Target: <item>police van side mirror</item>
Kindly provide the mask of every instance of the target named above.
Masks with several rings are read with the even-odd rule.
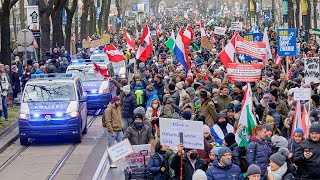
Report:
[[[87,100],[87,95],[83,95],[80,99],[80,102],[86,102]]]

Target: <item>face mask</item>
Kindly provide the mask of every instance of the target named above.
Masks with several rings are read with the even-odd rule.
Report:
[[[158,109],[158,104],[153,104],[152,107],[156,109],[157,107]]]
[[[190,159],[195,160],[197,157],[197,153],[193,152],[190,154]]]
[[[232,160],[230,159],[222,159],[222,163],[226,166],[228,166],[232,164]]]
[[[160,150],[159,153],[160,154],[165,154],[167,152],[165,151]]]
[[[142,123],[144,122],[134,122],[134,127],[136,127],[136,129],[141,130],[144,124]]]

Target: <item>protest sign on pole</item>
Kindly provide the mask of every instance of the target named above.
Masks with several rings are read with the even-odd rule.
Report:
[[[294,101],[301,100],[310,100],[311,94],[311,89],[309,88],[296,88],[294,91]]]
[[[214,30],[215,35],[225,35],[226,29],[227,28],[222,27],[218,27],[216,26]]]
[[[303,59],[304,63],[305,82],[306,84],[310,84],[311,82],[315,83],[319,83],[320,81],[320,72],[319,68],[320,64],[319,61],[319,57],[313,57],[309,58],[305,58]]]
[[[231,22],[231,25],[229,29],[232,30],[238,31],[242,31],[243,25],[243,23],[241,22]]]
[[[109,154],[110,159],[111,157],[112,162],[115,162],[119,160],[124,158],[133,152],[132,146],[131,145],[128,139],[126,139],[122,141],[116,144],[115,144],[109,148],[107,150]]]
[[[201,47],[206,49],[211,50],[213,49],[213,42],[207,39],[201,39]]]
[[[140,145],[132,145],[133,153],[132,153],[126,157],[126,159],[128,163],[129,166],[132,167],[136,166],[137,167],[142,167],[144,164],[144,155],[143,157],[142,152],[146,152],[145,160],[147,165],[148,163],[150,158],[151,152],[151,144],[144,144]]]
[[[185,148],[196,149],[204,149],[203,123],[198,121],[176,120],[174,119],[160,118],[160,143],[163,145],[167,145],[172,147],[176,147],[180,142],[180,135],[182,132],[183,138],[183,144]]]
[[[261,73],[262,65],[260,64],[243,64],[233,63],[229,63],[228,65],[227,72],[228,78],[233,81],[240,82],[257,82],[259,81],[261,77]]]
[[[296,29],[292,28],[288,28],[290,29],[278,29],[277,31],[278,49],[278,55],[281,56],[296,56],[296,48]]]

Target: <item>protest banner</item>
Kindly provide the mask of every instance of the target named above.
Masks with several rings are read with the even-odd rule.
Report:
[[[116,144],[115,144],[109,148],[107,150],[109,154],[110,159],[111,157],[112,162],[115,162],[119,160],[124,158],[133,152],[132,146],[131,145],[128,139],[126,139],[122,141]]]
[[[320,36],[320,29],[309,29],[309,31],[310,35],[319,36]]]
[[[91,47],[94,48],[102,46],[105,46],[105,40],[103,39],[99,39],[97,40],[92,40],[91,43]]]
[[[311,89],[309,88],[296,88],[294,91],[294,99],[295,101],[300,100],[310,100],[311,96]]]
[[[247,55],[260,60],[265,61],[266,57],[266,43],[264,42],[253,42],[245,40],[245,39],[238,35],[236,41],[236,50],[238,53]]]
[[[309,58],[305,58],[303,59],[304,63],[305,82],[306,84],[310,84],[311,82],[315,83],[319,83],[320,81],[320,74],[319,65],[320,67],[319,61],[319,57],[313,57]]]
[[[82,48],[91,48],[91,42],[90,41],[86,41],[85,38],[82,42]]]
[[[130,167],[135,167],[133,166],[142,167],[144,164],[144,157],[141,153],[142,151],[147,152],[146,157],[145,155],[146,164],[148,164],[150,158],[151,152],[151,144],[145,144],[141,145],[132,145],[133,153],[132,153],[126,157],[127,162]]]
[[[240,82],[257,82],[259,81],[261,77],[261,73],[262,65],[260,64],[243,64],[233,63],[229,63],[228,65],[227,72],[228,78],[233,81]]]
[[[231,22],[231,25],[229,29],[232,30],[238,31],[242,31],[243,25],[243,23],[241,22]]]
[[[297,49],[296,46],[296,29],[292,28],[288,28],[290,29],[278,29],[277,31],[278,49],[278,55],[281,56],[296,56]]]
[[[218,27],[216,26],[214,30],[215,35],[225,35],[226,29],[227,28],[222,27]]]
[[[207,39],[201,39],[201,48],[206,48],[204,49],[212,50],[213,48],[213,42]]]
[[[106,34],[108,33],[104,34],[103,35],[104,44],[106,45],[110,44],[110,34]]]
[[[182,134],[183,144],[185,148],[196,149],[204,149],[203,123],[198,121],[176,120],[174,119],[160,118],[160,143],[163,145],[167,145],[172,147],[176,147],[180,142],[180,134]]]

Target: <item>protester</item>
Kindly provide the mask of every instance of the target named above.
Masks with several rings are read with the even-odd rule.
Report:
[[[270,167],[269,165],[267,169],[267,173],[264,177],[269,180],[291,180],[295,178],[288,168],[288,166],[286,160],[287,157],[289,153],[288,150],[283,149],[283,150],[276,153],[270,156]]]
[[[168,166],[165,162],[165,158],[164,156],[168,148],[168,147],[164,145],[160,145],[160,142],[158,142],[155,146],[155,154],[151,156],[147,166],[147,170],[152,174],[153,178],[153,180],[166,180],[168,177]]]
[[[219,113],[217,116],[216,124],[211,128],[211,135],[214,137],[215,141],[221,145],[224,139],[226,134],[234,132],[234,130],[233,126],[228,123],[226,119],[226,115],[223,113]]]
[[[122,88],[124,95],[122,101],[122,115],[124,126],[124,133],[129,126],[130,126],[133,121],[133,111],[136,107],[136,98],[132,91],[131,93],[130,87],[131,86],[127,85]]]
[[[1,88],[2,92],[1,90],[2,104],[2,115],[0,115],[4,117],[7,122],[8,120],[8,115],[7,98],[9,88],[9,84],[8,80],[6,76],[3,72],[3,70],[0,70],[0,76],[1,80],[0,82]]]
[[[150,126],[148,126],[143,123],[143,115],[141,114],[136,114],[135,117],[135,119],[131,126],[128,127],[124,134],[124,138],[128,138],[130,142],[131,145],[137,145],[146,144],[150,144],[152,139],[153,139],[152,130]]]
[[[210,96],[207,91],[201,91],[200,94],[200,101],[202,102],[201,109],[201,113],[199,113],[205,117],[205,121],[208,126],[211,127],[215,124],[214,121],[216,118],[217,114],[214,103],[211,101]]]
[[[224,138],[223,145],[224,145],[229,148],[230,148],[230,149],[232,153],[232,160],[233,164],[240,166],[241,166],[241,162],[240,158],[241,158],[240,156],[238,144],[236,143],[235,136],[233,133],[227,133]]]
[[[261,174],[261,170],[259,166],[254,164],[252,164],[248,167],[247,174],[247,179],[250,180],[260,180]]]

